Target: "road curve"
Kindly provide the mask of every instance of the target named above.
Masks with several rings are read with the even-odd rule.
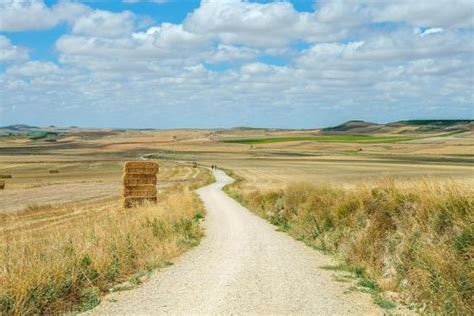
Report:
[[[175,264],[158,272],[148,282],[133,290],[114,293],[91,313],[96,314],[172,314],[176,315],[203,314],[298,314],[334,315],[380,315],[384,312],[372,303],[370,296],[361,292],[348,291],[350,284],[335,281],[332,272],[320,268],[320,266],[336,263],[329,257],[325,256],[284,234],[275,231],[275,227],[253,214],[222,192],[222,187],[234,180],[218,169],[214,174],[217,182],[197,190],[207,209],[207,214],[205,222],[206,236],[200,245],[179,258]]]

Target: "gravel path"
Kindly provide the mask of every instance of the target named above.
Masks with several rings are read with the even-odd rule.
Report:
[[[104,314],[172,314],[176,315],[203,314],[297,314],[330,315],[382,315],[383,311],[373,304],[369,295],[355,291],[349,291],[350,283],[335,282],[333,272],[321,269],[321,265],[336,264],[331,258],[323,255],[286,235],[275,231],[275,227],[253,214],[223,193],[220,188],[233,180],[221,171],[215,171],[216,183],[197,190],[207,208],[207,215],[205,223],[206,235],[201,244],[184,255],[174,265],[160,271],[144,284],[134,290],[112,293],[91,313]]]

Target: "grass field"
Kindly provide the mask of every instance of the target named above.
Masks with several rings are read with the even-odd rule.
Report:
[[[472,186],[474,182],[474,139],[471,132],[423,134],[409,133],[414,127],[403,127],[404,135],[396,134],[360,136],[346,135],[320,136],[318,131],[294,131],[257,129],[141,131],[87,130],[74,129],[71,133],[62,135],[54,142],[20,136],[11,136],[0,139],[0,175],[5,176],[5,189],[0,191],[0,249],[3,253],[1,266],[15,267],[0,272],[0,305],[3,313],[40,313],[70,310],[84,310],[98,303],[102,293],[119,282],[128,280],[125,289],[134,285],[149,268],[162,265],[198,241],[201,235],[196,220],[202,217],[199,201],[193,199],[190,190],[213,181],[205,169],[191,167],[193,160],[201,165],[215,164],[232,172],[241,179],[239,188],[243,193],[256,192],[265,198],[297,182],[307,182],[311,186],[332,188],[319,193],[334,197],[334,205],[328,203],[328,208],[335,212],[339,209],[337,196],[342,202],[352,197],[359,203],[370,200],[370,192],[360,188],[383,177],[398,183],[394,190],[404,196],[406,186],[423,178],[443,184],[456,182],[461,186]],[[141,208],[125,214],[120,211],[120,180],[123,161],[139,159],[143,155],[159,161],[158,187],[160,204],[155,208]],[[145,232],[137,230],[155,219],[165,227],[175,227],[159,237],[157,243],[139,247],[143,240],[152,238],[154,226]],[[448,215],[446,220],[455,220],[449,225],[451,240],[465,229],[462,218]],[[121,273],[112,279],[107,277],[117,255],[123,263]],[[127,262],[127,235],[134,236],[135,258]],[[305,231],[305,221],[292,223],[288,221],[295,232]],[[67,255],[69,240],[73,242],[75,256]],[[190,223],[185,230],[178,227],[181,220]],[[94,250],[98,240],[108,247]],[[372,274],[370,264],[367,273],[377,281],[377,273]],[[335,221],[342,232],[346,230],[342,223]],[[63,274],[59,271],[75,271],[80,274]],[[272,199],[262,208],[273,207]],[[122,219],[128,225],[122,226],[116,219]],[[355,197],[351,192],[360,192],[360,198]],[[193,237],[181,242],[190,232]],[[115,247],[121,250],[117,253],[109,250]],[[109,227],[116,227],[118,231],[113,233]],[[424,193],[414,197],[421,200]],[[308,239],[310,243],[321,241]]]
[[[224,140],[225,143],[248,144],[262,144],[275,143],[286,142],[309,141],[328,143],[370,143],[374,144],[393,143],[412,140],[412,137],[396,136],[383,136],[361,135],[332,135],[328,136],[286,137],[258,138],[228,140]]]
[[[164,161],[160,164],[158,206],[150,205],[129,210],[123,210],[120,195],[120,180],[123,162],[119,161],[79,161],[51,162],[47,160],[43,162],[16,163],[4,162],[0,164],[1,172],[12,176],[6,189],[1,191],[0,221],[0,264],[4,269],[0,269],[0,314],[45,314],[84,311],[94,307],[100,302],[101,296],[112,288],[119,290],[133,287],[139,283],[155,269],[166,265],[176,256],[198,243],[203,233],[198,221],[205,215],[202,205],[191,189],[205,185],[212,180],[207,170],[177,163]],[[60,170],[50,174],[49,170]]]
[[[52,205],[30,207],[22,212],[3,218],[0,239],[0,266],[0,314],[51,314],[84,311],[94,307],[99,303],[102,295],[111,289],[119,290],[132,287],[142,282],[144,278],[158,268],[166,265],[175,257],[187,249],[198,244],[203,233],[198,220],[204,216],[204,211],[197,197],[188,188],[177,188],[160,197],[158,205],[143,206],[125,210],[114,204],[74,208],[64,208]],[[125,284],[117,285],[129,281]]]

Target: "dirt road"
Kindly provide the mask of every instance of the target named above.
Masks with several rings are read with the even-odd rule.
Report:
[[[216,182],[198,191],[207,208],[208,213],[205,222],[206,236],[200,245],[183,256],[174,265],[160,271],[143,285],[133,290],[111,294],[93,313],[102,314],[176,314],[182,315],[195,314],[305,314],[328,315],[374,315],[383,314],[382,310],[373,304],[369,295],[360,292],[349,291],[350,284],[335,281],[332,272],[320,268],[321,266],[336,263],[329,258],[282,233],[275,231],[275,227],[251,213],[221,191],[221,187],[233,180],[221,171],[215,171]]]

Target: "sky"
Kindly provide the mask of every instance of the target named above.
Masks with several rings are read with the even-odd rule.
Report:
[[[211,128],[245,126],[283,128],[310,128],[330,126],[348,120],[359,119],[380,123],[408,119],[474,118],[474,2],[467,0],[289,0],[285,1],[255,0],[96,0],[84,1],[0,0],[0,126],[15,124],[132,128],[173,128],[184,127]]]

